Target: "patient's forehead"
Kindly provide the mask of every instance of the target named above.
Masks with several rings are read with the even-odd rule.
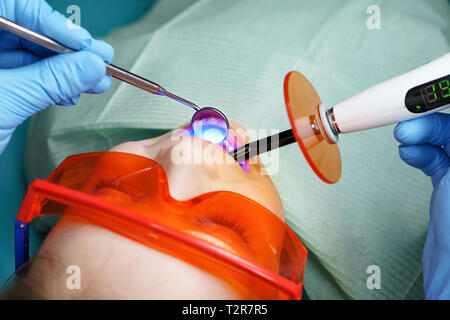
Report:
[[[58,268],[53,268],[54,273],[48,281],[61,281],[61,284],[55,283],[59,291],[72,298],[95,299],[189,299],[193,298],[204,299],[235,299],[240,298],[234,290],[224,281],[203,270],[172,256],[163,253],[111,231],[92,224],[81,217],[67,215],[62,217],[46,239],[38,252],[38,256],[45,256],[57,259]],[[67,290],[65,285],[68,275],[66,271],[67,267],[77,265],[81,271],[81,280],[82,290]]]

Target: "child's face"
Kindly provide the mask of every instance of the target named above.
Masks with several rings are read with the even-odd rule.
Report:
[[[53,229],[44,242],[37,255],[43,257],[55,257],[60,267],[52,280],[64,298],[140,299],[236,299],[240,298],[231,286],[222,280],[188,263],[148,247],[105,229],[92,225],[72,216],[64,216]],[[115,146],[110,150],[136,154],[153,159],[163,166],[167,174],[171,196],[179,200],[186,200],[211,191],[226,190],[241,194],[258,202],[284,220],[284,214],[280,198],[269,177],[261,172],[263,168],[260,162],[251,164],[247,173],[220,147],[190,136],[181,136],[178,131],[176,137],[172,133],[156,138],[147,140],[128,142]],[[70,290],[66,288],[66,280],[70,275],[64,271],[71,265],[77,265],[81,271],[81,289]],[[231,121],[231,130],[243,129]],[[242,145],[247,138],[241,135],[237,142]],[[238,135],[243,131],[237,130]]]

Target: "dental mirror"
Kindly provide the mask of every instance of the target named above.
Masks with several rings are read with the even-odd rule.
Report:
[[[229,125],[228,121],[226,117],[222,112],[215,108],[210,107],[206,107],[197,110],[193,116],[191,121],[191,125],[193,132],[195,136],[206,140],[216,144],[220,143],[226,139],[228,133]]]

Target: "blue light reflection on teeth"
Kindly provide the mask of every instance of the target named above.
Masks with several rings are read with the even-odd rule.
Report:
[[[228,127],[226,122],[222,118],[212,117],[201,118],[196,120],[192,123],[193,131],[196,136],[204,139],[215,144],[220,143],[226,139],[228,132]],[[213,116],[215,114],[210,112]]]
[[[233,129],[224,139],[222,134],[223,130],[221,128],[217,129],[217,127],[212,126],[209,130],[205,130],[203,136],[196,135],[193,130],[192,125],[187,125],[184,129],[179,135],[186,136],[193,136],[201,138],[222,147],[226,152],[230,152],[234,150],[240,146],[237,142],[237,136],[234,136]],[[250,164],[248,160],[247,161],[239,162],[238,163],[240,166],[246,173],[250,173]],[[219,142],[212,142],[217,141]]]
[[[224,132],[223,128],[219,128],[215,126],[204,126],[199,130],[195,130],[194,134],[198,137],[208,141],[212,143],[216,144],[220,143],[224,141],[226,137],[226,132]]]

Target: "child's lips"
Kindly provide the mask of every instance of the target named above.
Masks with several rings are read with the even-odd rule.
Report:
[[[232,151],[249,142],[248,139],[248,135],[243,128],[236,128],[231,125],[228,131],[228,134],[225,140],[221,142],[216,144],[217,145],[222,147],[228,153]],[[187,124],[181,127],[180,128],[180,132],[176,135],[183,136],[194,136],[191,124]],[[239,162],[239,166],[240,165],[244,171],[249,172],[250,168],[248,161],[243,162]]]
[[[235,138],[235,140],[239,147],[245,144],[247,139],[248,139],[248,136],[244,129],[240,128],[238,128],[230,127],[229,131],[229,135],[234,136]]]
[[[245,141],[247,137],[247,135],[244,129],[242,128],[236,128],[232,126],[230,126],[227,137],[226,138],[223,142],[219,143],[217,143],[217,145],[221,145],[225,143],[227,141],[229,145],[233,145],[236,148],[241,146],[245,144]],[[184,125],[179,128],[180,132],[176,135],[183,136],[194,136],[191,124],[188,124]]]

